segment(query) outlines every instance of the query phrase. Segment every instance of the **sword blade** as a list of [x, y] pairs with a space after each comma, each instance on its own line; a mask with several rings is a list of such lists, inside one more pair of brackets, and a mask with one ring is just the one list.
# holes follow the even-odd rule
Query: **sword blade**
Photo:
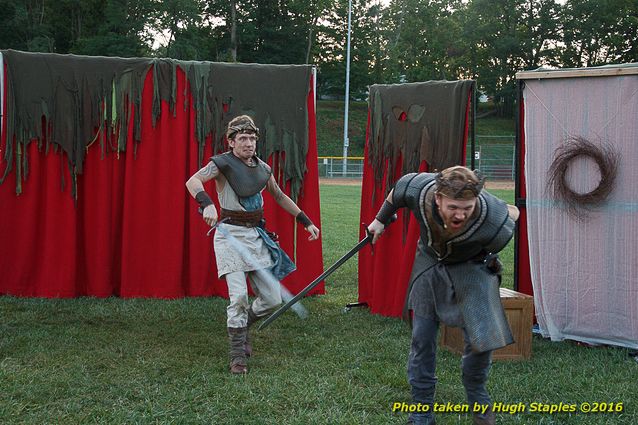
[[[233, 236], [222, 226], [218, 226], [217, 229], [231, 244], [235, 250], [242, 258], [244, 262], [252, 266], [260, 277], [271, 285], [280, 288], [283, 300], [289, 300], [292, 295], [285, 287], [273, 274], [270, 270], [261, 268], [258, 264], [255, 263], [247, 249]], [[300, 317], [304, 318], [308, 315], [306, 309], [301, 305], [295, 305], [293, 309]], [[217, 224], [222, 224], [225, 219]]]
[[273, 313], [260, 325], [258, 329], [261, 330], [266, 327], [295, 304], [322, 281], [340, 267], [344, 263], [359, 251], [372, 240], [372, 235], [368, 234], [368, 235], [330, 267], [303, 289], [295, 296]]

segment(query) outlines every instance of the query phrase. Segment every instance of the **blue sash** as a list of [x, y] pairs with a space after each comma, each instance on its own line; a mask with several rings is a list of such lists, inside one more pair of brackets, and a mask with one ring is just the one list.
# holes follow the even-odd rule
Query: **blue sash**
[[[274, 264], [270, 270], [277, 279], [281, 280], [289, 274], [296, 270], [296, 266], [285, 252], [281, 249], [279, 245], [270, 238], [263, 228], [259, 227], [255, 227], [255, 228], [265, 243], [268, 249]], [[263, 199], [261, 193], [257, 193], [251, 196], [239, 198], [241, 205], [248, 211], [254, 211], [263, 207]]]

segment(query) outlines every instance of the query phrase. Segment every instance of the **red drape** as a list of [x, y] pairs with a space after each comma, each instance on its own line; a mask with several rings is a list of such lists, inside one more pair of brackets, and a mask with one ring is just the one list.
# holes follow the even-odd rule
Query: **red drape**
[[[518, 203], [520, 214], [515, 231], [516, 241], [516, 258], [515, 289], [519, 292], [533, 296], [533, 290], [531, 278], [531, 272], [529, 260], [529, 253], [526, 209], [525, 205]], [[516, 178], [516, 202], [520, 199], [524, 202], [526, 198], [525, 171], [525, 142], [524, 119], [525, 115], [524, 110], [524, 102], [520, 102], [519, 109], [518, 131], [519, 137], [518, 172]]]
[[[0, 293], [18, 296], [47, 297], [106, 296], [171, 298], [189, 296], [228, 295], [225, 283], [217, 278], [211, 237], [205, 236], [208, 228], [197, 211], [197, 207], [184, 186], [186, 180], [202, 166], [198, 162], [198, 145], [195, 139], [195, 113], [192, 100], [184, 98], [186, 80], [183, 71], [178, 68], [175, 115], [163, 101], [161, 118], [152, 126], [153, 72], [147, 73], [140, 112], [132, 108], [132, 113], [142, 113], [142, 140], [135, 148], [130, 127], [126, 152], [102, 156], [98, 141], [88, 148], [84, 171], [77, 179], [77, 202], [71, 197], [69, 173], [64, 153], [38, 151], [37, 143], [30, 143], [27, 150], [29, 173], [20, 196], [15, 194], [16, 175], [12, 171], [0, 188]], [[295, 294], [323, 270], [321, 241], [309, 242], [304, 231], [290, 215], [284, 213], [266, 192], [265, 196], [265, 214], [269, 227], [279, 234], [282, 247], [295, 261], [299, 269], [282, 282]], [[309, 121], [309, 148], [306, 163], [308, 169], [298, 204], [318, 226], [320, 221], [314, 98], [312, 87], [307, 98]], [[216, 192], [211, 181], [206, 188], [214, 198]], [[212, 156], [208, 142], [204, 158]], [[323, 293], [323, 286], [318, 286], [313, 293]], [[67, 186], [61, 191], [61, 175]], [[0, 164], [1, 171], [7, 165], [3, 160]]]
[[[369, 245], [360, 251], [359, 256], [358, 268], [359, 294], [358, 301], [367, 303], [372, 313], [395, 317], [401, 317], [415, 255], [417, 242], [420, 235], [419, 225], [412, 215], [404, 215], [402, 210], [398, 210], [398, 220], [389, 226], [374, 247]], [[370, 224], [384, 201], [386, 175], [381, 181], [381, 185], [376, 185], [371, 164], [368, 159], [370, 123], [370, 112], [366, 137], [364, 168], [362, 187], [361, 210], [361, 223]], [[467, 139], [469, 124], [468, 118], [471, 102], [467, 102], [463, 144], [465, 146]], [[394, 169], [385, 172], [393, 172], [393, 182], [401, 178], [402, 157]], [[419, 168], [419, 172], [429, 171], [426, 162], [422, 161]], [[462, 148], [463, 154], [458, 163], [465, 164], [465, 148]], [[408, 220], [405, 241], [403, 231], [406, 219]], [[364, 237], [365, 229], [361, 229], [361, 237]]]

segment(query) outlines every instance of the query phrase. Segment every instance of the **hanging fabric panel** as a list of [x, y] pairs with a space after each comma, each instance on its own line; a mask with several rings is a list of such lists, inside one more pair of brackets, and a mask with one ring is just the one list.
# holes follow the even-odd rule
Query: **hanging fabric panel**
[[[535, 79], [525, 80], [524, 95], [525, 167], [527, 198], [527, 229], [531, 272], [537, 318], [542, 334], [554, 340], [570, 339], [592, 343], [604, 343], [637, 348], [638, 343], [638, 252], [636, 248], [638, 239], [638, 171], [632, 162], [638, 155], [638, 124], [638, 75]], [[550, 194], [548, 171], [559, 147], [574, 138], [586, 140], [599, 147], [609, 146], [619, 156], [618, 172], [611, 192], [602, 204], [590, 210], [581, 209], [576, 216], [567, 211], [565, 198], [558, 199]], [[600, 182], [601, 172], [596, 162], [587, 156], [578, 156], [571, 161], [564, 177], [568, 187], [576, 193], [587, 193], [595, 189]]]
[[[467, 138], [473, 81], [443, 82], [432, 82], [372, 86], [370, 92], [370, 105], [366, 140], [361, 205], [361, 223], [367, 226], [373, 219], [395, 181], [408, 172], [441, 170], [450, 166], [465, 163], [465, 148]], [[409, 214], [399, 210], [397, 221], [389, 226], [374, 247], [369, 246], [360, 251], [358, 268], [359, 284], [359, 302], [367, 302], [371, 312], [388, 316], [401, 316], [419, 236], [419, 225]], [[359, 235], [364, 236], [365, 232], [363, 226]]]
[[[157, 104], [155, 64], [151, 63], [142, 78], [139, 104], [131, 100], [122, 110], [129, 125], [119, 125], [110, 133], [100, 123], [106, 126], [115, 120], [104, 122], [100, 115], [89, 140], [83, 137], [70, 144], [59, 144], [50, 139], [63, 130], [55, 130], [56, 120], [38, 119], [39, 128], [18, 127], [24, 130], [8, 136], [8, 121], [16, 122], [16, 112], [7, 107], [9, 78], [5, 79], [3, 102], [5, 106], [2, 127], [0, 171], [8, 170], [0, 187], [0, 295], [47, 297], [107, 296], [172, 298], [187, 296], [227, 295], [226, 282], [217, 278], [211, 237], [206, 236], [208, 228], [183, 184], [213, 155], [213, 138], [220, 130], [208, 132], [204, 141], [197, 140], [197, 127], [202, 124], [192, 92], [193, 88], [181, 63], [174, 67], [173, 89], [167, 90]], [[319, 227], [320, 219], [313, 83], [308, 67], [258, 66], [238, 65], [255, 71], [256, 79], [291, 79], [287, 72], [297, 73], [297, 80], [306, 80], [301, 93], [291, 93], [296, 101], [293, 111], [304, 111], [303, 131], [286, 130], [289, 149], [294, 139], [305, 145], [294, 149], [307, 153], [293, 169], [304, 170], [302, 181], [286, 175], [285, 169], [279, 172], [285, 192], [292, 195], [293, 185], [299, 185], [297, 203]], [[265, 193], [265, 215], [268, 227], [281, 235], [281, 246], [296, 262], [298, 269], [282, 282], [295, 294], [323, 270], [321, 241], [308, 242], [303, 230], [289, 214], [283, 214], [270, 195]], [[276, 171], [297, 154], [276, 150], [267, 159]], [[213, 181], [205, 186], [217, 204]], [[85, 112], [85, 103], [73, 103], [82, 107], [67, 113]], [[103, 98], [97, 111], [107, 116]], [[9, 68], [7, 55], [3, 55], [5, 62], [5, 78]], [[249, 98], [235, 104], [236, 113], [241, 113], [239, 106]], [[311, 293], [324, 293], [320, 285]], [[23, 134], [31, 135], [31, 140], [20, 139]], [[81, 57], [82, 62], [92, 58]]]

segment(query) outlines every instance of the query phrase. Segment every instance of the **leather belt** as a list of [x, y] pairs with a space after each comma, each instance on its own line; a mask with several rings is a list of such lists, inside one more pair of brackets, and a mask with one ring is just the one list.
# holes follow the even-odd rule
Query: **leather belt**
[[220, 216], [220, 220], [222, 219], [229, 218], [225, 223], [233, 225], [248, 227], [255, 227], [259, 226], [263, 218], [263, 209], [251, 211], [227, 210], [221, 207]]

